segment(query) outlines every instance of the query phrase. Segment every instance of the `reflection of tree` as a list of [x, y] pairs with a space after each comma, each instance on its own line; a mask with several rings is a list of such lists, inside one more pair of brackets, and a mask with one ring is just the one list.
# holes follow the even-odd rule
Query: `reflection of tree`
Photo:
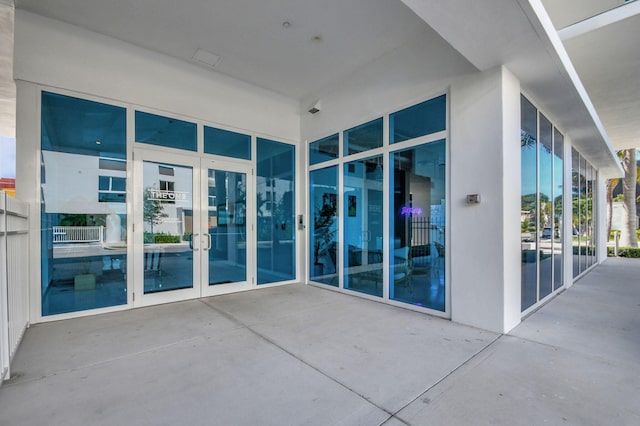
[[150, 223], [150, 230], [153, 235], [154, 231], [153, 229], [154, 225], [161, 224], [163, 218], [168, 217], [168, 214], [164, 212], [164, 206], [162, 201], [155, 199], [152, 194], [152, 188], [146, 188], [144, 191], [144, 198], [143, 217], [144, 221]]
[[534, 148], [535, 150], [536, 145], [536, 141], [535, 137], [530, 134], [526, 131], [522, 129], [521, 130], [521, 148]]

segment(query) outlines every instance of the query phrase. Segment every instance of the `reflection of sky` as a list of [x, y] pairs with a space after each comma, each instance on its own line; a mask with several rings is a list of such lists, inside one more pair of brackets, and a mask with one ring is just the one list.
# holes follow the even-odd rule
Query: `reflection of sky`
[[522, 195], [536, 193], [536, 150], [532, 147], [526, 147], [521, 150], [521, 159], [522, 167], [521, 171], [522, 183]]
[[11, 178], [16, 178], [16, 143], [15, 138], [0, 136], [0, 177]]
[[[542, 153], [540, 161], [540, 166], [541, 170], [540, 177], [540, 183], [541, 193], [549, 195], [552, 199], [552, 195], [550, 192], [552, 188], [551, 163], [554, 158], [553, 164], [556, 186], [554, 196], [561, 195], [562, 169], [562, 161], [557, 157]], [[536, 193], [536, 151], [532, 148], [523, 148], [521, 151], [522, 171], [521, 169], [522, 183], [522, 195]]]

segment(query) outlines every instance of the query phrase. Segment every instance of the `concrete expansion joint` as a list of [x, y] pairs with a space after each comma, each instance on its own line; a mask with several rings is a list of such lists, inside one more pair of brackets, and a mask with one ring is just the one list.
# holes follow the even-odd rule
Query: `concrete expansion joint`
[[417, 400], [425, 395], [437, 386], [455, 373], [463, 367], [469, 364], [473, 360], [477, 358], [484, 353], [498, 341], [506, 335], [504, 334], [498, 334], [493, 340], [489, 341], [486, 345], [470, 356], [463, 362], [442, 377], [404, 405], [393, 413], [391, 415], [383, 424], [394, 418], [404, 424], [409, 424], [397, 416], [400, 412]]
[[368, 397], [343, 383], [334, 377], [295, 354], [268, 337], [253, 328], [231, 314], [202, 300], [202, 302], [212, 310], [228, 319], [234, 323], [239, 325], [246, 329], [257, 337], [280, 350], [293, 358], [299, 362], [305, 365], [352, 393], [356, 395], [378, 409], [389, 415], [389, 419], [395, 415], [387, 409], [375, 403]]

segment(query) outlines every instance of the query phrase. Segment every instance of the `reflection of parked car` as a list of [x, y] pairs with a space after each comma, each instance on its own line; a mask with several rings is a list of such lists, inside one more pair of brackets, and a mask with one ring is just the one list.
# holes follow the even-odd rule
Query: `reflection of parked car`
[[[551, 232], [551, 227], [544, 227], [541, 235], [541, 239], [551, 239], [552, 231]], [[557, 228], [554, 231], [553, 236], [556, 240], [560, 238], [559, 231]]]

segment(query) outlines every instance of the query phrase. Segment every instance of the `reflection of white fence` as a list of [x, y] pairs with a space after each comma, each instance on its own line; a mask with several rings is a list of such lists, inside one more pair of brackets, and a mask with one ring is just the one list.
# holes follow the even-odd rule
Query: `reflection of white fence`
[[68, 243], [104, 242], [104, 226], [52, 226], [53, 236], [53, 243]]
[[28, 226], [28, 206], [0, 191], [0, 384], [9, 377], [9, 370], [10, 362], [17, 349], [28, 323], [29, 304], [28, 295], [29, 253]]

